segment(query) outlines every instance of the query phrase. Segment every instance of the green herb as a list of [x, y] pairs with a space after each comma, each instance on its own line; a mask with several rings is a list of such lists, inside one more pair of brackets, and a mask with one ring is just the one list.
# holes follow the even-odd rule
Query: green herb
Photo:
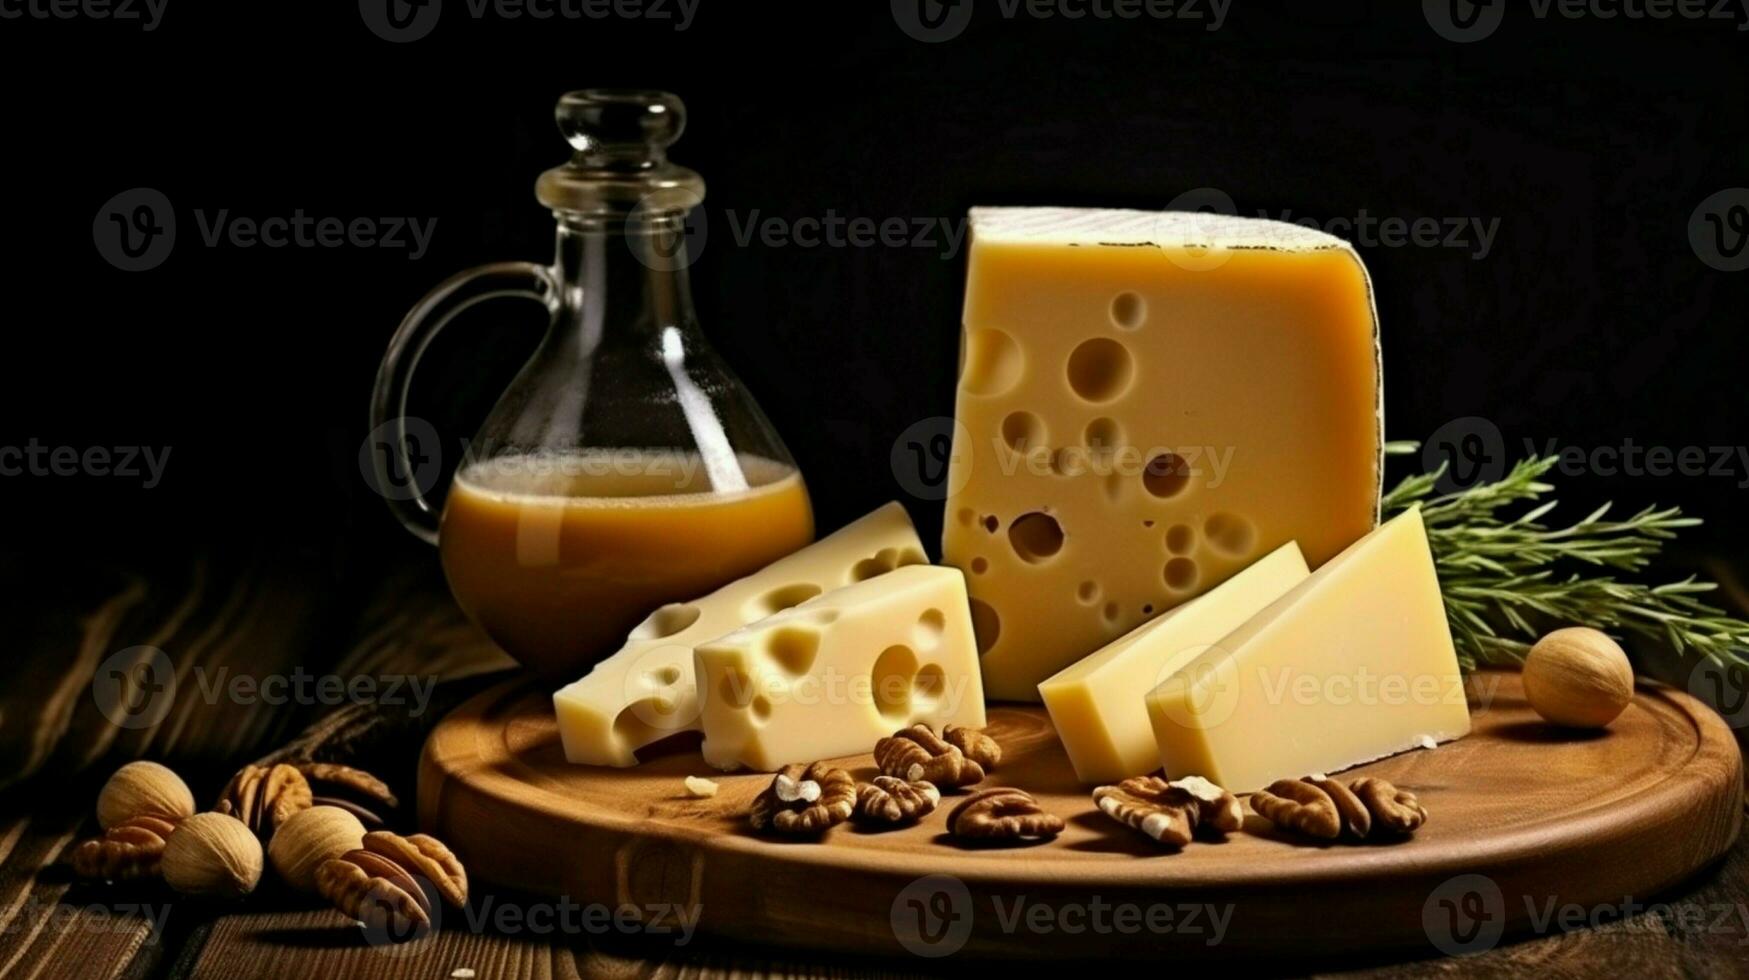
[[[1501, 480], [1435, 496], [1436, 485], [1446, 468], [1405, 479], [1384, 497], [1383, 510], [1388, 517], [1419, 503], [1426, 524], [1459, 657], [1464, 667], [1521, 661], [1531, 643], [1550, 628], [1581, 624], [1610, 632], [1643, 636], [1680, 655], [1690, 650], [1722, 664], [1749, 662], [1749, 624], [1698, 598], [1716, 589], [1716, 584], [1692, 578], [1657, 586], [1621, 581], [1609, 572], [1641, 572], [1678, 530], [1702, 524], [1675, 508], [1648, 508], [1624, 520], [1608, 520], [1608, 503], [1573, 525], [1553, 528], [1541, 522], [1557, 504], [1541, 498], [1555, 488], [1540, 479], [1556, 465], [1558, 457], [1522, 460]], [[1386, 452], [1396, 455], [1414, 451], [1413, 443], [1391, 443]], [[1502, 511], [1518, 504], [1534, 504], [1518, 517], [1503, 516]]]

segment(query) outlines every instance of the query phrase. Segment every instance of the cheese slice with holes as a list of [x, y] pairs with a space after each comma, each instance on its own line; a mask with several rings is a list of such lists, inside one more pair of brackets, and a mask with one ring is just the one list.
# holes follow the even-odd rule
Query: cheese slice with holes
[[1289, 542], [1209, 592], [1156, 618], [1039, 684], [1039, 692], [1079, 779], [1086, 784], [1112, 783], [1153, 771], [1159, 764], [1159, 752], [1144, 695], [1307, 577], [1309, 570], [1297, 545]]
[[1339, 238], [1297, 225], [1211, 214], [1039, 208], [973, 209], [961, 368], [943, 545], [944, 562], [965, 570], [981, 643], [986, 690], [994, 699], [1037, 700], [1039, 682], [1160, 613], [1202, 593], [1291, 540], [1315, 568], [1372, 529], [1377, 521], [1382, 463], [1380, 375], [1376, 317], [1368, 274], [1354, 250]]
[[1167, 777], [1201, 775], [1235, 792], [1255, 791], [1278, 779], [1333, 772], [1416, 747], [1427, 747], [1468, 734], [1470, 723], [1464, 687], [1423, 522], [1418, 508], [1393, 519], [1336, 557], [1147, 694], [1148, 710]]
[[704, 730], [703, 757], [712, 767], [766, 770], [871, 751], [877, 740], [912, 724], [985, 726], [984, 698], [963, 576], [952, 568], [913, 565], [822, 595], [698, 647], [695, 655]]
[[693, 675], [693, 647], [823, 593], [886, 573], [900, 566], [925, 563], [927, 558], [903, 505], [892, 502], [821, 540], [695, 601], [662, 606], [631, 632], [623, 648], [597, 665], [586, 676], [554, 693], [554, 704], [566, 759], [575, 763], [626, 767], [637, 764], [636, 751], [673, 734], [699, 730], [699, 709]]

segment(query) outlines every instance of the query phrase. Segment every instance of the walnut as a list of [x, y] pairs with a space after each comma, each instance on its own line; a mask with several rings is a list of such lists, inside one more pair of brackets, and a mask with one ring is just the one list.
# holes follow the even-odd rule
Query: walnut
[[977, 792], [964, 799], [947, 817], [948, 832], [957, 837], [976, 840], [1001, 840], [1046, 839], [1054, 837], [1064, 829], [1064, 821], [1059, 817], [1044, 811], [1033, 797], [1021, 790], [1009, 788], [994, 788]]
[[120, 881], [158, 876], [167, 839], [175, 828], [175, 822], [156, 815], [141, 815], [111, 827], [100, 837], [82, 842], [72, 852], [71, 863], [74, 874], [84, 878]]
[[872, 782], [859, 785], [853, 815], [860, 821], [876, 824], [900, 824], [914, 822], [935, 809], [941, 800], [940, 790], [927, 781], [907, 782], [895, 776], [875, 776]]
[[784, 834], [801, 835], [820, 834], [850, 818], [856, 803], [856, 789], [854, 781], [847, 771], [816, 762], [810, 765], [793, 764], [785, 767], [776, 774], [771, 785], [754, 799], [749, 812], [749, 822], [757, 830], [771, 829]]
[[291, 763], [305, 778], [311, 787], [312, 805], [333, 806], [349, 811], [368, 829], [384, 828], [399, 806], [399, 799], [384, 782], [368, 772], [338, 763], [305, 761]]
[[160, 865], [161, 876], [171, 888], [184, 896], [221, 899], [237, 899], [254, 892], [263, 871], [264, 855], [260, 841], [241, 821], [222, 813], [206, 812], [193, 815], [179, 822], [166, 842]]
[[272, 836], [274, 829], [296, 813], [311, 806], [313, 802], [311, 788], [304, 776], [295, 766], [281, 763], [268, 766], [246, 765], [235, 774], [221, 795], [215, 811], [237, 818], [259, 837], [266, 839]]
[[467, 877], [461, 863], [445, 845], [430, 836], [419, 834], [404, 837], [381, 830], [365, 834], [362, 847], [325, 861], [317, 868], [315, 879], [318, 892], [342, 912], [397, 941], [413, 938], [431, 928], [432, 911], [439, 900], [458, 907], [466, 903]]
[[116, 826], [141, 815], [155, 815], [176, 821], [195, 813], [195, 800], [186, 783], [173, 771], [159, 763], [141, 760], [122, 765], [106, 782], [99, 794], [97, 802], [97, 815], [100, 827], [107, 828]]
[[1427, 813], [1413, 793], [1402, 791], [1383, 779], [1362, 778], [1345, 785], [1318, 773], [1300, 780], [1279, 780], [1251, 797], [1252, 809], [1281, 828], [1322, 840], [1334, 840], [1344, 835], [1363, 840], [1374, 833], [1404, 835], [1411, 833], [1425, 822]]
[[1148, 776], [1128, 779], [1115, 786], [1101, 786], [1093, 792], [1093, 801], [1102, 812], [1164, 844], [1180, 848], [1190, 843], [1197, 832], [1223, 834], [1235, 832], [1242, 826], [1243, 813], [1236, 796], [1205, 779], [1194, 777], [1176, 781]]
[[941, 788], [954, 788], [972, 785], [982, 781], [986, 774], [986, 766], [992, 766], [1000, 759], [1000, 751], [995, 742], [980, 732], [959, 726], [949, 726], [953, 739], [938, 735], [927, 725], [919, 723], [878, 741], [873, 752], [875, 762], [883, 774], [910, 782], [927, 781]]

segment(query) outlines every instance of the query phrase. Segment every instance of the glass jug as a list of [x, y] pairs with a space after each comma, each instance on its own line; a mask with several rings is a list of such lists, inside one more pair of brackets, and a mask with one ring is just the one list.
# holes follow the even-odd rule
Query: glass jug
[[812, 541], [812, 509], [803, 481], [786, 448], [747, 390], [705, 342], [691, 304], [683, 219], [705, 192], [699, 174], [666, 161], [666, 149], [685, 128], [684, 106], [676, 96], [661, 92], [589, 90], [563, 95], [555, 112], [560, 131], [575, 150], [570, 161], [541, 175], [535, 193], [557, 220], [556, 258], [550, 267], [522, 261], [484, 266], [452, 277], [419, 302], [395, 332], [375, 383], [372, 426], [391, 435], [391, 454], [376, 455], [379, 485], [388, 487], [390, 466], [411, 473], [405, 411], [409, 382], [422, 352], [452, 316], [484, 300], [507, 297], [539, 301], [551, 314], [547, 336], [488, 415], [457, 469], [441, 518], [422, 494], [389, 502], [400, 521], [417, 536], [439, 545], [445, 575], [460, 606], [494, 641], [549, 680], [572, 680], [623, 642], [631, 629], [661, 604], [697, 598]]

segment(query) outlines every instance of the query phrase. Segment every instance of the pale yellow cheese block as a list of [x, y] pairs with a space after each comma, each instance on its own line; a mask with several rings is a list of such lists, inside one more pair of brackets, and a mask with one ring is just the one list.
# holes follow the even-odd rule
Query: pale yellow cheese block
[[900, 566], [925, 563], [927, 558], [903, 505], [893, 501], [834, 534], [693, 602], [672, 604], [658, 609], [633, 631], [622, 649], [597, 665], [586, 676], [554, 693], [554, 705], [566, 758], [573, 763], [626, 767], [637, 764], [636, 750], [675, 733], [699, 730], [699, 711], [693, 672], [693, 647], [823, 593], [891, 571]]
[[992, 699], [1037, 700], [1037, 683], [1152, 617], [1210, 589], [1279, 546], [1295, 540], [1314, 568], [1376, 526], [1382, 455], [1377, 328], [1369, 276], [1352, 247], [1331, 235], [1285, 223], [1202, 214], [1035, 208], [973, 210], [956, 433], [945, 516], [944, 561], [966, 571], [982, 647], [986, 689]]
[[1413, 748], [1426, 748], [1468, 734], [1470, 722], [1461, 676], [1421, 515], [1418, 509], [1395, 518], [1347, 550], [1185, 666], [1146, 697], [1165, 773], [1172, 778], [1201, 775], [1235, 792], [1255, 791], [1278, 779], [1333, 772]]
[[1159, 767], [1159, 752], [1145, 699], [1147, 693], [1308, 576], [1308, 568], [1297, 545], [1290, 541], [1209, 592], [1156, 618], [1041, 683], [1038, 689], [1078, 777], [1087, 784], [1107, 784], [1150, 772]]
[[698, 647], [695, 654], [704, 732], [702, 753], [706, 763], [721, 769], [748, 768], [770, 771], [788, 765], [871, 751], [877, 740], [911, 724], [985, 726], [985, 712], [975, 643], [962, 574], [953, 568], [912, 565], [824, 595]]

